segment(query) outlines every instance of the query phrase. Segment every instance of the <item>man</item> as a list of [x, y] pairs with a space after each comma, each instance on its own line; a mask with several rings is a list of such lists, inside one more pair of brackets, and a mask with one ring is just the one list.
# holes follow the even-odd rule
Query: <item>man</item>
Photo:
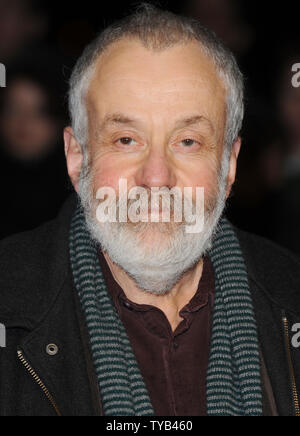
[[[234, 58], [212, 34], [193, 21], [145, 5], [133, 15], [106, 29], [84, 52], [72, 74], [70, 90], [71, 125], [64, 132], [68, 172], [81, 203], [72, 196], [56, 220], [32, 232], [17, 236], [1, 242], [1, 297], [0, 322], [6, 327], [6, 348], [1, 349], [0, 411], [2, 415], [104, 415], [111, 416], [300, 415], [298, 393], [300, 372], [298, 335], [300, 316], [298, 285], [300, 281], [299, 260], [269, 242], [234, 229], [221, 214], [234, 182], [241, 141], [239, 136], [243, 115], [243, 80]], [[158, 191], [169, 196], [169, 201], [152, 201]], [[178, 220], [178, 210], [184, 203], [184, 214]], [[146, 193], [150, 202], [142, 202]], [[171, 218], [164, 220], [166, 210]]]

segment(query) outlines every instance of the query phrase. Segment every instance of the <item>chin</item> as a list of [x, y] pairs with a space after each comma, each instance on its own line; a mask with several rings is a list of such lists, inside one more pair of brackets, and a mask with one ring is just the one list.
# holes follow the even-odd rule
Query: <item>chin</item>
[[159, 247], [163, 248], [171, 243], [179, 228], [179, 224], [169, 223], [141, 223], [137, 225], [135, 224], [128, 224], [127, 230], [133, 235], [139, 245], [147, 250], [155, 249], [156, 252]]

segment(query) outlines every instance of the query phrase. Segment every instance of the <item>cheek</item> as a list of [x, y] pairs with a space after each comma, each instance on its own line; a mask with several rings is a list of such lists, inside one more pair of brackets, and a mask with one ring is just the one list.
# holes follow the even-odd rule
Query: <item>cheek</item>
[[99, 188], [104, 187], [111, 187], [115, 189], [116, 191], [118, 184], [118, 178], [114, 172], [109, 170], [109, 169], [104, 167], [103, 169], [99, 170], [93, 170], [93, 189], [95, 194]]
[[[214, 204], [214, 202], [218, 193], [218, 179], [217, 174], [214, 170], [213, 172], [205, 171], [207, 172], [203, 172], [203, 177], [198, 182], [196, 186], [199, 186], [204, 188], [204, 200], [206, 205]], [[196, 196], [195, 192], [193, 195], [194, 201], [196, 197]]]
[[[200, 187], [204, 188], [204, 206], [206, 211], [212, 212], [215, 208], [219, 190], [218, 179], [218, 169], [214, 166], [209, 167], [207, 166], [199, 168], [199, 173], [197, 177], [195, 175], [194, 183], [193, 187]], [[196, 190], [195, 188], [193, 191], [193, 201], [195, 202], [197, 201]]]
[[194, 187], [203, 187], [206, 193], [210, 195], [214, 194], [217, 190], [218, 186], [218, 165], [215, 159], [209, 159], [209, 160], [194, 162], [196, 164], [190, 165], [189, 169], [185, 173], [181, 183], [183, 186]]
[[126, 179], [128, 182], [130, 178], [128, 167], [121, 162], [107, 156], [105, 157], [99, 158], [92, 164], [93, 184], [93, 188], [95, 193], [100, 187], [112, 187], [117, 193], [119, 186], [119, 179]]

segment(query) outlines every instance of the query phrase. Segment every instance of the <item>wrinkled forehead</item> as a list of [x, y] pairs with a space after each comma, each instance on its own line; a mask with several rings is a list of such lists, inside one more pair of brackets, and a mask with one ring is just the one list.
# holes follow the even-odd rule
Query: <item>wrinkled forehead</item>
[[214, 62], [207, 56], [199, 43], [191, 42], [176, 45], [167, 49], [156, 51], [147, 48], [137, 40], [121, 40], [110, 47], [103, 53], [96, 63], [87, 95], [87, 103], [90, 108], [89, 112], [101, 117], [109, 110], [123, 109], [140, 111], [144, 108], [157, 114], [157, 111], [167, 114], [171, 107], [174, 109], [195, 111], [200, 109], [213, 118], [219, 118], [224, 112], [226, 101], [226, 88], [216, 69]]

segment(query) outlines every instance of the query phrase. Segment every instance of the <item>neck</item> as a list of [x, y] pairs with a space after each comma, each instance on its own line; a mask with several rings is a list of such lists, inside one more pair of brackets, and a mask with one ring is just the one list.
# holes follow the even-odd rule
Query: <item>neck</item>
[[179, 314], [183, 307], [188, 304], [195, 294], [196, 294], [203, 270], [203, 259], [200, 260], [193, 268], [186, 272], [176, 285], [165, 295], [156, 295], [140, 289], [132, 278], [121, 268], [112, 261], [106, 251], [104, 255], [113, 276], [116, 281], [123, 290], [127, 298], [134, 303], [139, 304], [151, 305], [156, 307], [163, 311], [171, 326], [174, 332], [182, 319]]

